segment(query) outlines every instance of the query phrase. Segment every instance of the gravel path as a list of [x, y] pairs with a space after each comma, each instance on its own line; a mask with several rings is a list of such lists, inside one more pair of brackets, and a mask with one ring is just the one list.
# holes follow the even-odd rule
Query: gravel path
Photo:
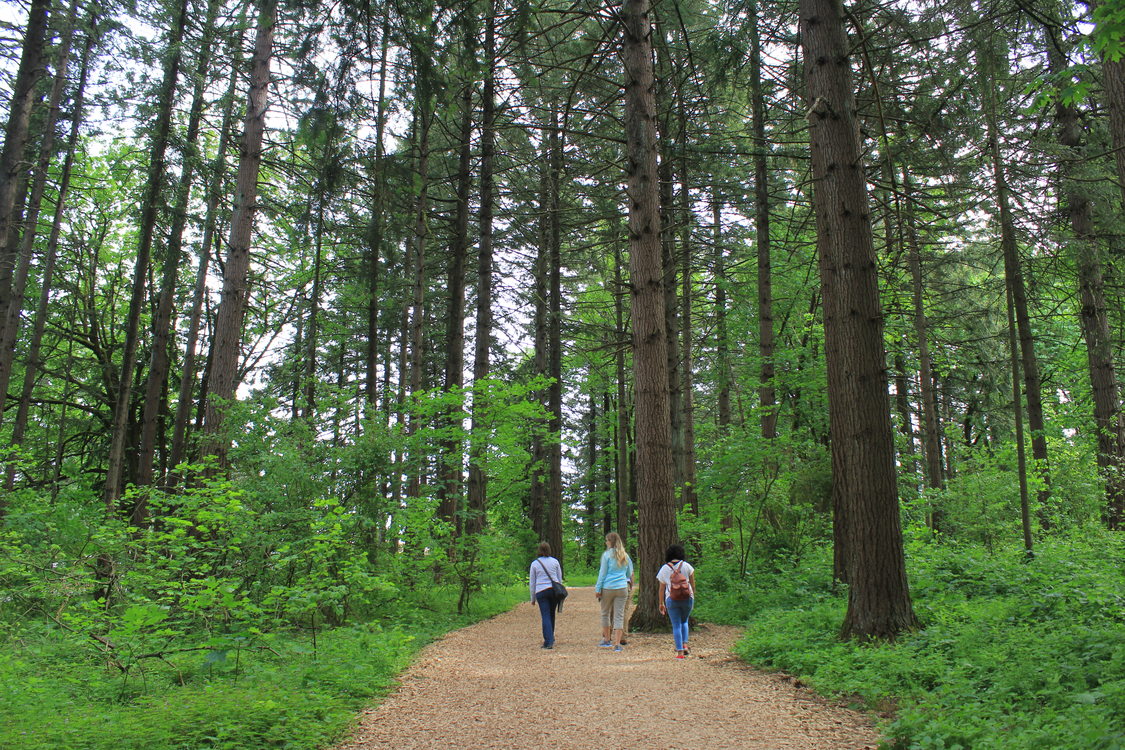
[[365, 712], [351, 739], [336, 750], [480, 748], [484, 749], [557, 748], [561, 750], [671, 750], [737, 748], [741, 750], [872, 750], [880, 740], [869, 716], [832, 705], [797, 686], [785, 677], [753, 671], [730, 654], [738, 629], [707, 624], [692, 630], [690, 657], [675, 660], [671, 635], [632, 634], [621, 654], [598, 646], [600, 621], [592, 588], [573, 588], [558, 619], [555, 650], [542, 650], [538, 609], [526, 602], [499, 616], [455, 632], [426, 648], [401, 678], [399, 688], [377, 707]]

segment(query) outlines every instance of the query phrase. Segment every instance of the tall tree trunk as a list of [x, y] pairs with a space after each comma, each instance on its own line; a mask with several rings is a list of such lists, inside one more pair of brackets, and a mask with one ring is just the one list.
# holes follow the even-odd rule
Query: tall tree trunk
[[491, 370], [490, 355], [494, 325], [492, 305], [493, 279], [492, 273], [493, 255], [494, 171], [496, 118], [495, 99], [496, 59], [495, 36], [496, 0], [489, 0], [486, 23], [484, 56], [488, 63], [482, 95], [479, 240], [477, 279], [476, 338], [474, 351], [472, 421], [470, 437], [470, 453], [467, 492], [467, 532], [477, 535], [484, 527], [487, 509], [487, 477], [481, 464], [486, 447], [482, 422], [483, 401], [487, 396], [483, 385]]
[[757, 256], [758, 315], [760, 366], [759, 403], [761, 410], [761, 436], [767, 440], [777, 436], [777, 401], [774, 383], [775, 369], [774, 357], [775, 343], [773, 304], [768, 169], [768, 145], [765, 132], [766, 109], [762, 78], [762, 58], [759, 24], [760, 20], [758, 4], [755, 0], [750, 9], [752, 21], [750, 25], [750, 83], [752, 122], [754, 145], [754, 172], [755, 236]]
[[0, 349], [14, 348], [14, 333], [10, 334], [6, 331], [9, 310], [13, 305], [13, 278], [17, 261], [18, 247], [14, 240], [17, 235], [17, 199], [26, 189], [28, 178], [25, 159], [32, 111], [38, 82], [44, 71], [43, 61], [50, 0], [31, 0], [19, 67], [13, 85], [3, 148], [0, 152], [0, 327]]
[[[937, 417], [937, 409], [933, 375], [932, 359], [929, 342], [929, 325], [924, 306], [924, 286], [921, 267], [920, 248], [912, 206], [914, 198], [912, 184], [908, 173], [903, 175], [904, 196], [907, 206], [900, 222], [905, 233], [906, 249], [911, 279], [913, 314], [912, 320], [918, 349], [921, 402], [921, 419], [925, 485], [929, 488], [938, 489], [944, 487], [940, 441], [940, 423]], [[932, 510], [928, 519], [931, 528], [937, 528], [940, 522]]]
[[[681, 319], [683, 340], [682, 349], [682, 372], [683, 446], [684, 464], [681, 490], [680, 505], [689, 509], [693, 515], [698, 516], [700, 511], [696, 486], [696, 454], [694, 413], [693, 332], [693, 272], [691, 246], [692, 212], [688, 176], [686, 144], [680, 143], [681, 162], [680, 207], [681, 224], [680, 231], [682, 292], [680, 296], [682, 307]], [[687, 124], [681, 101], [681, 120], [680, 127], [681, 139], [685, 138]]]
[[548, 360], [550, 382], [548, 389], [549, 432], [548, 457], [547, 514], [546, 525], [547, 539], [557, 559], [563, 560], [562, 411], [562, 353], [561, 226], [560, 195], [563, 164], [563, 146], [560, 123], [557, 112], [552, 115], [556, 118], [548, 138], [549, 160], [549, 199], [548, 223], [549, 271]]
[[138, 242], [128, 317], [126, 321], [121, 370], [114, 406], [110, 449], [103, 497], [107, 510], [113, 511], [123, 491], [126, 446], [132, 405], [132, 392], [139, 340], [140, 319], [144, 305], [152, 246], [165, 179], [165, 156], [169, 141], [182, 56], [182, 43], [187, 23], [188, 0], [181, 0], [169, 34], [163, 78], [156, 102], [157, 119], [154, 130], [152, 153], [141, 211]]
[[321, 187], [321, 193], [316, 199], [318, 204], [314, 235], [312, 288], [309, 303], [309, 311], [306, 322], [304, 361], [304, 408], [302, 418], [307, 424], [314, 425], [316, 417], [316, 399], [318, 379], [316, 369], [318, 357], [317, 353], [319, 341], [319, 317], [321, 304], [322, 286], [324, 202], [326, 198]]
[[48, 99], [46, 120], [42, 129], [43, 134], [39, 148], [39, 158], [35, 169], [24, 222], [25, 226], [15, 260], [17, 265], [12, 281], [6, 317], [0, 321], [0, 421], [3, 420], [7, 392], [14, 361], [27, 281], [30, 270], [41, 205], [54, 152], [56, 124], [59, 118], [59, 108], [66, 82], [66, 76], [76, 18], [77, 0], [71, 0], [69, 11], [62, 21], [61, 37], [57, 50], [56, 69]]
[[222, 291], [211, 349], [213, 361], [209, 378], [209, 394], [206, 402], [204, 429], [207, 442], [202, 455], [215, 455], [221, 468], [226, 466], [230, 441], [223, 431], [228, 405], [235, 395], [246, 305], [248, 300], [248, 279], [254, 218], [257, 207], [258, 182], [262, 153], [273, 38], [277, 9], [276, 0], [261, 0], [258, 29], [250, 65], [251, 74], [246, 115], [241, 143], [234, 212], [232, 216]]
[[640, 597], [629, 624], [632, 630], [653, 630], [663, 626], [654, 580], [668, 545], [678, 541], [673, 485], [667, 363], [667, 335], [665, 324], [659, 188], [657, 169], [656, 113], [649, 0], [625, 0], [621, 11], [625, 81], [625, 135], [633, 338], [633, 363], [635, 390], [636, 468]]
[[1033, 545], [1024, 435], [1022, 402], [1020, 385], [1021, 375], [1020, 361], [1017, 348], [1018, 344], [1012, 288], [1009, 284], [1006, 290], [1009, 348], [1009, 361], [1012, 378], [1013, 411], [1017, 454], [1017, 473], [1020, 496], [1021, 524], [1025, 549], [1028, 554], [1032, 553]]
[[833, 499], [842, 528], [849, 595], [848, 610], [841, 628], [842, 637], [891, 638], [917, 624], [909, 597], [899, 515], [893, 434], [890, 421], [881, 307], [869, 210], [843, 10], [840, 0], [799, 0], [801, 35], [810, 107], [808, 111], [814, 184], [814, 204], [823, 293], [833, 476]]
[[[445, 346], [445, 390], [450, 393], [461, 391], [464, 384], [464, 355], [465, 339], [464, 328], [466, 295], [465, 290], [466, 261], [469, 251], [469, 230], [472, 142], [472, 95], [475, 79], [468, 75], [463, 83], [461, 99], [461, 120], [455, 214], [453, 222], [453, 235], [450, 245], [450, 263], [448, 275], [448, 307]], [[462, 440], [452, 436], [442, 442], [441, 457], [441, 476], [437, 490], [439, 495], [438, 518], [452, 525], [456, 522], [462, 491]], [[466, 59], [471, 59], [475, 45], [476, 29], [466, 20], [464, 41], [466, 49]], [[461, 407], [451, 407], [444, 418], [453, 434], [461, 426]]]
[[[1006, 285], [1014, 313], [1023, 381], [1023, 391], [1027, 404], [1027, 420], [1030, 428], [1034, 469], [1041, 479], [1038, 498], [1041, 509], [1045, 509], [1050, 501], [1051, 485], [1042, 398], [1041, 376], [1036, 353], [1022, 266], [1019, 258], [1015, 224], [1011, 208], [1010, 190], [1004, 168], [997, 113], [995, 53], [990, 45], [982, 54], [986, 74], [985, 109], [987, 134], [1001, 234], [1001, 246], [1004, 262]], [[1041, 519], [1045, 529], [1050, 523], [1049, 516], [1042, 512]], [[1027, 484], [1027, 476], [1021, 476], [1021, 487]]]
[[[1080, 325], [1086, 344], [1092, 391], [1097, 450], [1097, 463], [1105, 485], [1106, 504], [1104, 514], [1107, 525], [1112, 529], [1125, 528], [1125, 430], [1115, 368], [1113, 341], [1108, 321], [1099, 241], [1095, 233], [1093, 199], [1082, 180], [1075, 179], [1068, 161], [1064, 160], [1059, 165], [1063, 201], [1074, 233], [1073, 248], [1077, 264], [1080, 305]], [[1082, 161], [1082, 128], [1076, 108], [1060, 98], [1055, 107], [1059, 143], [1063, 146], [1074, 163]], [[1047, 48], [1051, 71], [1057, 74], [1066, 68], [1065, 56], [1048, 32]]]
[[615, 323], [616, 421], [615, 482], [616, 494], [615, 513], [617, 533], [626, 541], [630, 535], [630, 505], [635, 496], [633, 489], [634, 485], [632, 435], [630, 420], [627, 376], [626, 371], [626, 352], [630, 339], [625, 320], [623, 300], [625, 287], [622, 276], [623, 263], [620, 238], [616, 234], [613, 241], [614, 253], [614, 307]]
[[[85, 91], [88, 77], [90, 55], [95, 39], [97, 15], [92, 10], [87, 25], [87, 33], [79, 65], [79, 74], [70, 114], [70, 129], [55, 202], [53, 219], [42, 264], [39, 295], [29, 343], [20, 398], [12, 430], [11, 445], [22, 445], [29, 419], [31, 402], [36, 380], [43, 367], [40, 353], [54, 281], [54, 272], [58, 254], [59, 241], [72, 172], [78, 137], [83, 117]], [[10, 492], [15, 485], [15, 464], [9, 464], [6, 470], [4, 488]], [[62, 81], [66, 79], [67, 56], [60, 56], [56, 74]], [[0, 404], [2, 404], [7, 386], [0, 388]], [[0, 515], [2, 515], [4, 503], [0, 499]], [[69, 34], [74, 33], [71, 25]]]
[[[205, 84], [210, 66], [211, 48], [219, 1], [209, 0], [194, 77], [195, 81], [183, 155], [183, 160], [164, 263], [158, 301], [152, 323], [152, 350], [147, 377], [141, 424], [141, 437], [137, 462], [136, 484], [142, 487], [152, 484], [159, 417], [166, 404], [166, 385], [170, 363], [170, 348], [174, 332], [173, 309], [177, 282], [182, 261], [183, 236], [186, 225], [195, 166], [198, 159], [197, 139], [204, 106]], [[141, 493], [133, 510], [132, 524], [139, 527], [147, 522], [147, 498]]]
[[[192, 398], [197, 374], [196, 359], [206, 291], [206, 283], [215, 234], [218, 230], [218, 217], [224, 175], [226, 171], [226, 156], [233, 123], [235, 94], [242, 60], [242, 44], [236, 42], [229, 85], [224, 100], [224, 110], [216, 156], [212, 164], [211, 178], [207, 188], [206, 209], [197, 270], [190, 311], [188, 315], [188, 329], [179, 385], [168, 464], [173, 473], [185, 458], [188, 428], [191, 417]], [[204, 404], [206, 392], [201, 383], [200, 404]]]
[[390, 24], [390, 14], [386, 14], [382, 29], [380, 59], [378, 76], [379, 88], [375, 127], [375, 162], [373, 173], [372, 211], [367, 262], [368, 284], [369, 289], [365, 362], [366, 387], [365, 396], [370, 411], [376, 407], [378, 391], [378, 365], [380, 273], [380, 255], [383, 242], [384, 206], [386, 182], [386, 169], [383, 139], [385, 131], [387, 102], [386, 91], [387, 80]]
[[[426, 272], [429, 235], [430, 147], [431, 127], [434, 120], [430, 50], [421, 48], [419, 40], [413, 40], [411, 54], [416, 66], [417, 100], [415, 104], [415, 146], [417, 150], [417, 164], [416, 181], [419, 190], [415, 196], [415, 225], [413, 235], [413, 290], [410, 314], [410, 354], [409, 358], [410, 388], [409, 400], [414, 404], [422, 390], [425, 355]], [[425, 466], [424, 458], [419, 450], [412, 449], [409, 463], [407, 467], [408, 477], [406, 496], [413, 499], [420, 496]], [[418, 431], [420, 418], [415, 407], [407, 412], [407, 436], [413, 436]]]

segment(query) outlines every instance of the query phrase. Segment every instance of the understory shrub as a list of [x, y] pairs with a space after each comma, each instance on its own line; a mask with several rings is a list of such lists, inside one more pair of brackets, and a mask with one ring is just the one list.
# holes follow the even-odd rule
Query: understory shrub
[[893, 643], [867, 644], [840, 641], [835, 637], [846, 610], [845, 591], [832, 589], [829, 551], [790, 569], [759, 569], [740, 582], [727, 581], [711, 603], [701, 596], [700, 618], [744, 623], [747, 629], [737, 648], [740, 655], [753, 664], [794, 674], [818, 691], [887, 713], [887, 747], [897, 750], [1001, 749], [1118, 750], [1125, 747], [1125, 593], [1121, 572], [1125, 567], [1124, 540], [1095, 530], [1042, 542], [1031, 559], [1018, 548], [997, 549], [991, 555], [978, 548], [932, 543], [909, 544], [908, 563], [914, 607], [924, 626]]

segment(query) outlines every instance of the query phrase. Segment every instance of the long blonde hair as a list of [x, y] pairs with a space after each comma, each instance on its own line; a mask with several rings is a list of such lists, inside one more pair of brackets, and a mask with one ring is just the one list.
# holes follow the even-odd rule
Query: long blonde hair
[[624, 566], [629, 558], [624, 546], [624, 543], [620, 535], [615, 532], [609, 532], [605, 538], [607, 544], [611, 544], [613, 553], [619, 566]]

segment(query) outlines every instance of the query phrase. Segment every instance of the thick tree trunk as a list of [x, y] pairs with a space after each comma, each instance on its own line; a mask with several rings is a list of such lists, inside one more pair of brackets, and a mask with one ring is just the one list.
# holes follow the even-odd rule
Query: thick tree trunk
[[124, 471], [132, 405], [132, 392], [139, 341], [140, 318], [144, 307], [153, 237], [155, 232], [165, 179], [165, 157], [169, 141], [182, 56], [182, 43], [187, 23], [188, 0], [181, 0], [169, 36], [162, 82], [156, 101], [157, 119], [140, 219], [138, 243], [122, 357], [121, 372], [117, 387], [111, 431], [111, 442], [103, 496], [107, 509], [112, 513], [123, 491]]
[[901, 534], [883, 339], [883, 315], [880, 304], [874, 248], [842, 4], [837, 0], [799, 0], [801, 35], [811, 107], [808, 111], [814, 184], [814, 203], [823, 293], [833, 476], [833, 495], [843, 543], [850, 602], [841, 631], [842, 637], [891, 638], [917, 624], [909, 596]]
[[624, 0], [621, 13], [624, 41], [626, 163], [634, 360], [637, 500], [640, 597], [629, 624], [632, 630], [653, 630], [666, 626], [658, 610], [656, 577], [667, 546], [678, 541], [671, 467], [672, 459], [669, 414], [667, 359], [667, 335], [665, 325], [659, 189], [658, 183], [653, 68], [648, 0]]
[[226, 468], [230, 439], [223, 431], [228, 404], [235, 396], [245, 313], [248, 297], [248, 278], [254, 219], [257, 207], [258, 177], [261, 164], [274, 29], [276, 21], [276, 0], [261, 0], [258, 30], [250, 64], [251, 74], [247, 108], [240, 148], [234, 212], [232, 216], [222, 291], [211, 349], [213, 361], [209, 379], [209, 394], [206, 402], [204, 429], [207, 441], [202, 455], [215, 455], [220, 467]]

